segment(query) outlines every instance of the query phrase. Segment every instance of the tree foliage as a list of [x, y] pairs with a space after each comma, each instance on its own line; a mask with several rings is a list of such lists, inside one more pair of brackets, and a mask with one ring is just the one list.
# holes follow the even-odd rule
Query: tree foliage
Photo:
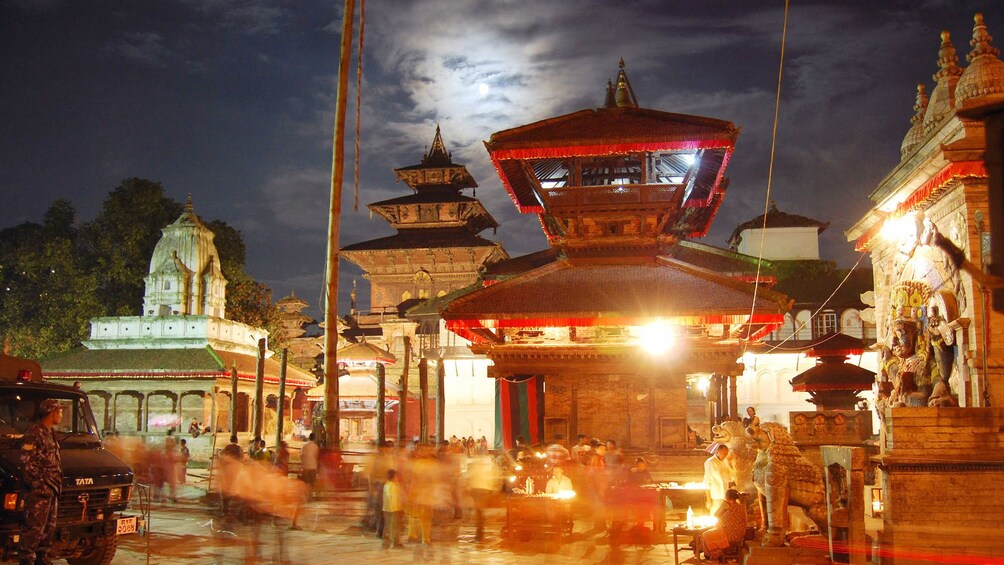
[[[6, 344], [12, 354], [26, 357], [39, 358], [74, 347], [87, 337], [89, 319], [98, 316], [136, 315], [141, 311], [144, 291], [144, 277], [148, 274], [151, 256], [164, 227], [175, 221], [185, 208], [182, 204], [166, 196], [162, 184], [143, 179], [130, 178], [111, 191], [93, 221], [79, 225], [73, 204], [64, 199], [55, 200], [38, 223], [30, 222], [0, 230], [0, 344]], [[227, 318], [267, 329], [274, 335], [279, 327], [277, 309], [271, 300], [271, 290], [245, 273], [246, 248], [241, 233], [221, 220], [214, 220], [206, 224], [213, 231], [223, 273], [227, 280]], [[279, 346], [273, 338], [272, 347]]]
[[45, 215], [44, 224], [27, 223], [0, 231], [0, 335], [13, 354], [29, 357], [39, 357], [52, 352], [69, 349], [86, 337], [89, 318], [103, 311], [95, 293], [96, 278], [86, 265], [86, 260], [75, 246], [75, 211], [67, 201], [56, 201]]

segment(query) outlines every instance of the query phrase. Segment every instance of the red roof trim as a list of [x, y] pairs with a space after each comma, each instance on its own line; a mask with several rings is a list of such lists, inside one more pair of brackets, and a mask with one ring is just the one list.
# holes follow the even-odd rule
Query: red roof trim
[[[897, 206], [892, 215], [900, 215], [917, 209], [929, 198], [934, 195], [950, 183], [958, 179], [971, 177], [986, 178], [988, 174], [983, 161], [963, 161], [961, 162], [951, 162], [919, 187]], [[866, 251], [870, 248], [872, 241], [878, 234], [884, 222], [880, 221], [867, 230], [855, 243], [855, 251]]]
[[861, 384], [847, 383], [845, 384], [793, 384], [792, 387], [793, 391], [798, 392], [826, 391], [831, 390], [848, 390], [857, 391], [868, 390], [869, 386], [864, 386]]
[[674, 150], [692, 150], [718, 148], [727, 148], [730, 152], [734, 145], [734, 140], [710, 139], [703, 140], [667, 141], [625, 143], [613, 143], [598, 145], [580, 145], [531, 148], [498, 149], [490, 152], [492, 159], [496, 161], [500, 160], [545, 158], [606, 155], [645, 151]]

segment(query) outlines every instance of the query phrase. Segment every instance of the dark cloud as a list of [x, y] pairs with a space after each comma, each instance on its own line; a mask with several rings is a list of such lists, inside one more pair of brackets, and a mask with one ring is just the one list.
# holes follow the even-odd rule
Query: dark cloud
[[151, 32], [133, 32], [123, 34], [123, 36], [109, 43], [106, 48], [109, 52], [117, 54], [133, 62], [156, 66], [164, 66], [168, 63], [168, 59], [173, 55], [164, 44], [164, 39], [159, 33]]
[[225, 29], [251, 36], [262, 36], [273, 35], [279, 32], [288, 17], [287, 10], [274, 0], [179, 0], [193, 7], [213, 23]]

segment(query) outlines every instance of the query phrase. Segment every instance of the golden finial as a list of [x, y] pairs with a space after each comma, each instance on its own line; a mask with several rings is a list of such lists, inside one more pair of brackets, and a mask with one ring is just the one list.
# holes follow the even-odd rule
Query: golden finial
[[950, 38], [950, 32], [944, 29], [940, 34], [942, 42], [939, 51], [939, 55], [938, 62], [939, 70], [933, 77], [935, 81], [947, 76], [957, 76], [962, 74], [962, 69], [957, 65], [958, 59], [956, 50]]
[[911, 119], [911, 123], [915, 124], [922, 121], [928, 105], [928, 98], [924, 84], [918, 82], [914, 108], [915, 114]]
[[967, 55], [967, 60], [971, 62], [978, 57], [987, 55], [991, 56], [995, 56], [999, 55], [1000, 51], [991, 45], [993, 38], [989, 33], [985, 24], [982, 13], [975, 13], [974, 20], [973, 36], [969, 43], [973, 48], [971, 52]]

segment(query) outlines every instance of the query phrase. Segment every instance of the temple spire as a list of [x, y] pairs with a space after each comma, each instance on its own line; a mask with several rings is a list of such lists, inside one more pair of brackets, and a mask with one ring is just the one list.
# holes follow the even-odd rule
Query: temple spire
[[948, 31], [942, 31], [938, 62], [939, 71], [932, 76], [937, 84], [932, 92], [924, 119], [924, 126], [925, 132], [930, 132], [954, 111], [955, 99], [955, 88], [963, 71], [957, 64], [958, 60], [957, 52], [952, 42]]
[[185, 210], [186, 213], [190, 214], [194, 213], [194, 209], [193, 204], [192, 197], [191, 193], [188, 193], [186, 201]]
[[916, 147], [924, 140], [924, 119], [928, 106], [928, 99], [925, 87], [922, 83], [918, 83], [916, 89], [915, 104], [913, 108], [915, 113], [911, 120], [911, 125], [901, 145], [901, 156], [904, 158]]
[[437, 124], [435, 135], [429, 151], [424, 157], [422, 163], [425, 164], [441, 164], [445, 165], [452, 164], [451, 154], [447, 151], [441, 135], [440, 126]]
[[973, 36], [970, 42], [972, 49], [967, 58], [970, 64], [962, 74], [956, 87], [955, 96], [955, 105], [958, 110], [984, 105], [991, 105], [1004, 100], [1004, 64], [998, 56], [1001, 52], [991, 45], [992, 37], [988, 31], [981, 13], [975, 13], [974, 18]]
[[605, 96], [603, 107], [610, 108], [616, 107], [615, 94], [615, 89], [611, 80], [608, 79]]
[[616, 107], [638, 107], [636, 98], [625, 71], [625, 63], [622, 57], [618, 63], [619, 68], [615, 96]]

